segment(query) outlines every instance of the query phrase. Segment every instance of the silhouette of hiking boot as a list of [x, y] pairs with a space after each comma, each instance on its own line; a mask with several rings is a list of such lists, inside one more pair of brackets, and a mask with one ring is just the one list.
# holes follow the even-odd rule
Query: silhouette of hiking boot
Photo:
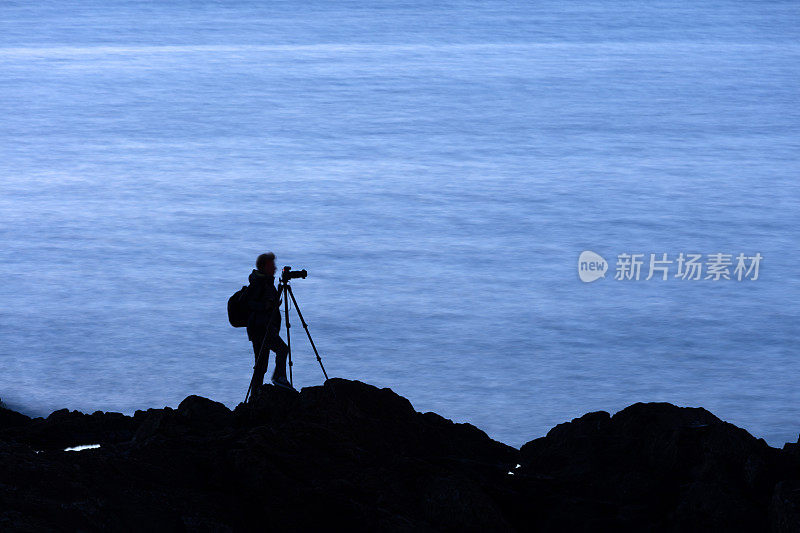
[[294, 389], [285, 376], [273, 376], [270, 381], [276, 386], [291, 390], [295, 390]]

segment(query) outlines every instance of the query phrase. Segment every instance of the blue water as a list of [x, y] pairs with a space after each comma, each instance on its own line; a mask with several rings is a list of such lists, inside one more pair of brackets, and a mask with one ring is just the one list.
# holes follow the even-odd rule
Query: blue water
[[[9, 2], [0, 6], [0, 396], [8, 405], [35, 415], [59, 408], [124, 411], [179, 403], [188, 394], [206, 395], [233, 406], [244, 398], [253, 358], [244, 332], [227, 325], [226, 298], [244, 283], [257, 253], [273, 249], [279, 261], [311, 272], [293, 286], [329, 374], [387, 386], [409, 398], [417, 409], [476, 424], [496, 439], [518, 446], [559, 423], [592, 410], [616, 411], [637, 400], [702, 406], [775, 445], [796, 440], [800, 427], [798, 228], [800, 224], [800, 5], [796, 2], [481, 2]], [[762, 253], [758, 281], [615, 281], [612, 275], [587, 285], [577, 278], [577, 257], [591, 249], [613, 262], [618, 253]], [[323, 379], [296, 317], [293, 332], [296, 386], [316, 385]]]

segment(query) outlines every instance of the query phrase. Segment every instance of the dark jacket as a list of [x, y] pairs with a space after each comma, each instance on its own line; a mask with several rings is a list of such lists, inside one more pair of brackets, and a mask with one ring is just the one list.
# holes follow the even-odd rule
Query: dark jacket
[[[247, 293], [248, 304], [251, 310], [247, 326], [248, 339], [252, 340], [265, 334], [267, 321], [267, 315], [272, 305], [277, 301], [278, 292], [274, 284], [274, 277], [254, 269], [249, 277], [249, 287]], [[281, 325], [280, 302], [273, 307], [273, 317], [270, 327], [271, 332], [278, 334]]]

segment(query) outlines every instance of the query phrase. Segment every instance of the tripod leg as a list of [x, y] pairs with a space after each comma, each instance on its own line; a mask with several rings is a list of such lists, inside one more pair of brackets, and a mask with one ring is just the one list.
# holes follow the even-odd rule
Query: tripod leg
[[[289, 370], [289, 377], [290, 385], [293, 386], [292, 369], [291, 347], [290, 328], [291, 327], [290, 322], [288, 303], [288, 298], [284, 298], [284, 307], [287, 337], [287, 346], [288, 350], [287, 354]], [[287, 289], [291, 290], [289, 286], [287, 284]]]
[[[274, 311], [280, 300], [282, 292], [285, 292], [285, 288], [283, 284], [279, 284], [276, 300], [273, 303], [270, 309], [266, 326], [266, 332], [261, 344], [254, 368], [254, 373], [247, 391], [244, 402], [247, 403], [251, 394], [261, 384], [256, 382], [259, 375], [260, 365], [268, 365], [268, 349], [265, 358], [264, 350], [268, 336], [269, 327], [273, 320]], [[266, 373], [266, 368], [264, 368], [264, 373]]]
[[304, 319], [297, 302], [293, 294], [292, 288], [289, 286], [287, 286], [287, 291], [292, 300], [293, 303], [299, 317], [302, 325], [307, 335], [318, 362], [322, 370], [326, 380], [329, 378], [324, 367], [320, 356], [312, 338], [309, 331], [308, 326]]

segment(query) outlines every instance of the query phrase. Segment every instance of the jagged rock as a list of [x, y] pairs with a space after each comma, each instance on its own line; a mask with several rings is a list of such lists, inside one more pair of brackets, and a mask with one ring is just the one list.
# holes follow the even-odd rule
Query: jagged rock
[[760, 530], [767, 524], [767, 510], [774, 486], [784, 475], [785, 463], [775, 449], [741, 429], [722, 421], [704, 409], [676, 407], [665, 403], [638, 404], [629, 407], [612, 416], [603, 412], [589, 414], [554, 428], [544, 437], [525, 444], [521, 449], [519, 475], [550, 479], [556, 490], [566, 498], [610, 505], [611, 513], [606, 517], [620, 527], [681, 531], [694, 530]]
[[221, 433], [229, 432], [233, 423], [233, 413], [224, 404], [194, 395], [191, 395], [182, 401], [176, 411], [170, 408], [158, 409], [150, 409], [145, 412], [137, 411], [137, 416], [141, 421], [133, 438], [134, 442], [139, 443], [155, 438], [207, 437]]
[[769, 510], [770, 514], [771, 529], [772, 533], [795, 533], [800, 530], [800, 480], [789, 480], [780, 482], [776, 485]]
[[6, 408], [0, 400], [0, 431], [9, 428], [14, 428], [26, 425], [31, 421], [29, 417]]
[[[133, 417], [99, 411], [90, 415], [62, 410], [37, 420], [0, 410], [0, 531], [62, 530], [67, 531], [250, 531], [267, 529], [299, 531], [609, 531], [796, 531], [800, 525], [797, 445], [779, 451], [702, 409], [680, 408], [667, 404], [636, 404], [613, 415], [598, 411], [554, 427], [545, 437], [529, 442], [519, 451], [493, 440], [473, 425], [454, 423], [434, 413], [417, 413], [409, 401], [390, 390], [334, 377], [321, 386], [289, 391], [266, 385], [254, 391], [253, 401], [232, 411], [220, 403], [190, 395], [178, 407], [137, 411]], [[99, 443], [101, 448], [79, 452], [62, 452], [63, 445]]]
[[38, 418], [30, 419], [15, 412], [17, 423], [6, 425], [0, 424], [0, 439], [22, 442], [38, 449], [61, 449], [71, 446], [85, 444], [108, 444], [130, 440], [137, 425], [135, 420], [120, 413], [98, 411], [90, 415], [79, 412], [62, 409], [52, 413], [46, 418]]
[[195, 395], [190, 395], [179, 404], [177, 411], [178, 414], [186, 419], [191, 423], [197, 425], [205, 425], [211, 427], [223, 427], [229, 425], [232, 421], [232, 413], [224, 404]]

